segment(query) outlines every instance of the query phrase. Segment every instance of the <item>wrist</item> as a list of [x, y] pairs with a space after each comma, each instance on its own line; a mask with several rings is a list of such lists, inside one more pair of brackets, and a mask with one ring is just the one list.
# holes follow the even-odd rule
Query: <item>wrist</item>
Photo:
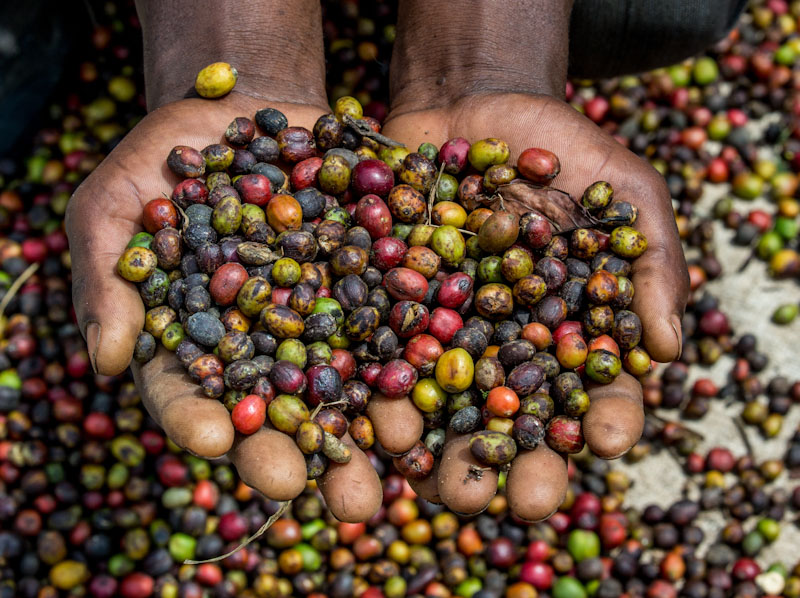
[[195, 96], [194, 84], [197, 73], [211, 62], [228, 62], [238, 70], [239, 76], [235, 89], [240, 94], [269, 101], [327, 106], [324, 84], [325, 72], [319, 1], [314, 0], [299, 0], [288, 4], [271, 0], [243, 0], [221, 5], [210, 0], [137, 0], [137, 9], [142, 23], [144, 47], [145, 80], [148, 111], [172, 102]]
[[563, 99], [567, 73], [569, 20], [572, 0], [509, 0], [503, 3], [488, 3], [460, 0], [445, 3], [432, 3], [425, 0], [404, 0], [400, 5], [398, 28], [391, 68], [392, 112], [399, 113], [449, 106], [468, 96], [503, 93], [544, 95]]

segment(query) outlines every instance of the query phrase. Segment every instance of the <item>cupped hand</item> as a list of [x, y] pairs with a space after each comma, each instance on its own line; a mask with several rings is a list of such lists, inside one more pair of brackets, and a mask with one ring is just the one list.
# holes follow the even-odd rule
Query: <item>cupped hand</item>
[[[464, 137], [473, 142], [488, 137], [502, 138], [511, 148], [511, 164], [526, 147], [541, 147], [554, 152], [560, 159], [561, 171], [551, 185], [579, 198], [587, 186], [602, 179], [614, 187], [614, 197], [634, 204], [640, 210], [636, 227], [646, 235], [649, 249], [632, 264], [632, 279], [635, 289], [632, 307], [643, 323], [643, 344], [655, 361], [668, 362], [678, 358], [681, 348], [681, 320], [688, 292], [688, 277], [668, 190], [662, 177], [650, 166], [564, 102], [545, 96], [521, 94], [489, 94], [464, 97], [448, 107], [404, 112], [402, 105], [392, 110], [382, 132], [415, 150], [424, 141], [438, 146], [452, 137]], [[637, 380], [624, 372], [610, 385], [590, 387], [591, 406], [583, 421], [584, 436], [590, 449], [603, 459], [622, 456], [641, 436], [644, 421], [641, 388]], [[567, 482], [566, 461], [544, 444], [531, 451], [522, 451], [511, 464], [506, 490], [510, 508], [520, 517], [529, 521], [544, 519], [557, 509], [565, 497]], [[428, 500], [441, 501], [456, 512], [475, 513], [485, 508], [496, 492], [497, 473], [480, 469], [467, 446], [468, 436], [450, 437], [437, 472], [424, 481], [414, 484], [417, 491]]]
[[[168, 194], [179, 180], [166, 166], [166, 157], [175, 145], [186, 145], [199, 149], [222, 140], [222, 134], [235, 116], [251, 117], [268, 102], [234, 92], [220, 101], [189, 99], [162, 106], [144, 118], [76, 191], [69, 204], [65, 222], [72, 256], [73, 298], [79, 325], [86, 339], [93, 368], [100, 374], [113, 375], [123, 372], [130, 363], [135, 342], [144, 322], [144, 308], [136, 286], [116, 275], [115, 266], [132, 235], [142, 230], [141, 219], [145, 203]], [[235, 433], [229, 413], [220, 401], [206, 398], [172, 353], [161, 347], [153, 360], [142, 366], [132, 364], [134, 378], [148, 412], [176, 444], [200, 457], [213, 458], [227, 454], [246, 483], [274, 500], [290, 500], [303, 491], [307, 477], [304, 457], [290, 437], [267, 426], [246, 438]], [[347, 465], [331, 464], [319, 485], [335, 517], [345, 521], [364, 521], [378, 510], [382, 496], [380, 482], [367, 456], [345, 435], [354, 457]], [[329, 111], [326, 106], [268, 103], [285, 113], [291, 125], [312, 128], [318, 116]]]

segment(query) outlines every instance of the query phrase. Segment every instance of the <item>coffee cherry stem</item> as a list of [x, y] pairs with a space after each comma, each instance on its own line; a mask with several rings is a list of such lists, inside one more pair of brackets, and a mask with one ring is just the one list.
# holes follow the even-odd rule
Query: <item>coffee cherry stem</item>
[[753, 457], [755, 453], [752, 445], [748, 437], [741, 421], [739, 417], [733, 418], [733, 422], [741, 438], [747, 452], [747, 456]]
[[443, 171], [444, 171], [445, 163], [443, 162], [440, 166], [438, 174], [436, 180], [429, 193], [427, 209], [427, 219], [426, 224], [431, 225], [432, 211], [440, 181]]
[[197, 565], [216, 562], [223, 560], [236, 553], [240, 550], [259, 538], [286, 512], [293, 502], [290, 500], [282, 502], [279, 508], [256, 532], [235, 548], [227, 553], [213, 558], [199, 561], [190, 559], [184, 560], [183, 564], [188, 565]]
[[[35, 273], [39, 266], [37, 261], [26, 268], [14, 282], [0, 301], [0, 322], [3, 321], [4, 312], [9, 303], [13, 300], [17, 293], [27, 280]], [[0, 338], [2, 338], [2, 332], [6, 326], [2, 326], [0, 329]]]
[[347, 401], [342, 399], [342, 400], [333, 401], [333, 402], [320, 403], [314, 410], [311, 414], [309, 420], [313, 421], [318, 414], [321, 410], [321, 409], [338, 405], [347, 404]]
[[405, 147], [405, 145], [389, 138], [375, 131], [365, 122], [361, 119], [356, 119], [349, 115], [345, 114], [343, 118], [345, 124], [351, 127], [361, 135], [389, 147]]

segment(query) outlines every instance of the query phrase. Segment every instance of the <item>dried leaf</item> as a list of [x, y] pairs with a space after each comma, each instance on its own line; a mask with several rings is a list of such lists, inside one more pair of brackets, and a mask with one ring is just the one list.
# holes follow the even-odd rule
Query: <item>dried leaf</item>
[[387, 147], [405, 147], [405, 145], [389, 138], [373, 130], [368, 123], [360, 119], [355, 119], [348, 115], [344, 115], [343, 119], [346, 125], [348, 125], [361, 135], [371, 139]]
[[254, 242], [242, 242], [237, 247], [237, 253], [242, 262], [248, 265], [260, 266], [268, 264], [278, 260], [281, 256], [277, 253], [271, 250], [267, 245]]
[[520, 216], [532, 210], [538, 210], [553, 223], [557, 229], [563, 232], [569, 229], [598, 225], [599, 221], [593, 217], [576, 201], [566, 192], [550, 187], [539, 186], [525, 181], [518, 180], [499, 187], [497, 194], [490, 199], [489, 207], [494, 210], [504, 209]]

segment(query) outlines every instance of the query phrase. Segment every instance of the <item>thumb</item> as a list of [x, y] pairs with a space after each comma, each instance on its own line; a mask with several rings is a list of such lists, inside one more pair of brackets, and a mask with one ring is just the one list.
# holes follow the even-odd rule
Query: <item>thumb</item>
[[70, 245], [72, 267], [73, 301], [79, 326], [86, 341], [91, 364], [95, 372], [105, 375], [115, 375], [124, 371], [129, 365], [138, 333], [144, 324], [144, 307], [135, 285], [124, 280], [116, 274], [116, 263], [136, 229], [134, 220], [108, 214], [101, 219], [96, 216], [105, 213], [110, 205], [99, 205], [99, 197], [103, 197], [104, 203], [110, 204], [107, 194], [93, 194], [90, 188], [81, 187], [70, 201], [66, 216], [66, 227]]

